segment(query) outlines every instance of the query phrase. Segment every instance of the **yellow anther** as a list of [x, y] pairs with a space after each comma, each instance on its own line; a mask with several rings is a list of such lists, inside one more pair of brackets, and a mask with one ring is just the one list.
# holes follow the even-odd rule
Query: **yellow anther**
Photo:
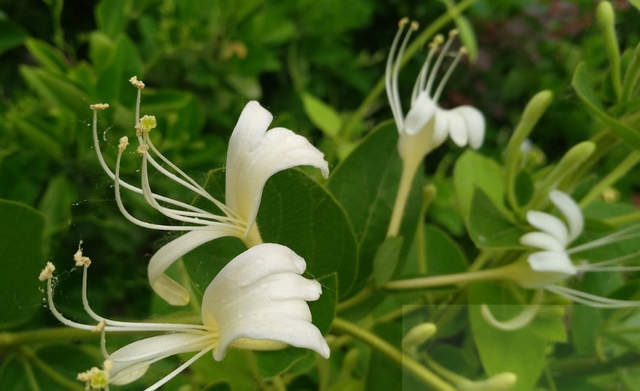
[[137, 76], [134, 76], [130, 78], [129, 81], [133, 86], [141, 90], [142, 89], [144, 89], [145, 85], [143, 82], [137, 79]]
[[409, 22], [409, 18], [408, 17], [404, 17], [399, 21], [398, 25], [400, 29], [404, 28]]
[[94, 104], [90, 105], [90, 108], [93, 110], [103, 110], [109, 107], [109, 104], [103, 103], [97, 103], [99, 104]]
[[73, 258], [75, 262], [76, 266], [80, 267], [81, 266], [88, 266], [92, 263], [91, 262], [90, 258], [88, 257], [83, 256], [82, 248], [78, 248], [77, 252], [74, 254]]
[[157, 122], [155, 116], [145, 115], [140, 120], [140, 124], [143, 128], [144, 130], [148, 131], [156, 127], [157, 126]]
[[147, 146], [149, 145], [139, 145], [137, 149], [137, 153], [140, 153], [138, 154], [143, 155], [147, 153], [149, 147]]
[[126, 136], [124, 136], [120, 138], [118, 146], [118, 150], [121, 152], [123, 152], [125, 150], [129, 143], [128, 141], [128, 137]]
[[463, 56], [464, 55], [468, 54], [468, 49], [464, 46], [459, 49], [459, 54], [460, 52]]
[[451, 29], [453, 30], [449, 31], [449, 37], [454, 37], [458, 35], [459, 33], [458, 29]]
[[434, 37], [433, 42], [438, 45], [444, 43], [444, 36], [442, 34], [438, 34]]
[[41, 272], [39, 276], [39, 280], [41, 281], [45, 281], [49, 279], [52, 275], [55, 270], [55, 266], [50, 262], [47, 262], [46, 266], [45, 267]]
[[106, 325], [106, 322], [103, 318], [94, 328], [92, 331], [93, 332], [101, 332], [105, 329]]
[[416, 21], [412, 21], [410, 25], [410, 27], [413, 31], [417, 31], [419, 27], [419, 23]]

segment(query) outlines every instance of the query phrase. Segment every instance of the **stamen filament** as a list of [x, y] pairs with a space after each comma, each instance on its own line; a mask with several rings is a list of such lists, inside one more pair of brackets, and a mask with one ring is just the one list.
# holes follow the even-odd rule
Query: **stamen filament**
[[172, 379], [197, 360], [205, 354], [212, 350], [214, 346], [211, 346], [205, 349], [204, 349], [195, 355], [177, 368], [169, 374], [164, 377], [153, 385], [143, 391], [154, 391]]
[[610, 299], [594, 295], [557, 285], [550, 285], [545, 287], [545, 289], [578, 303], [598, 308], [620, 308], [632, 306], [640, 306], [640, 301], [630, 301]]
[[640, 237], [640, 233], [627, 234], [630, 231], [639, 228], [640, 224], [636, 224], [619, 231], [588, 243], [578, 246], [572, 248], [566, 251], [568, 254], [572, 254], [584, 251], [590, 249], [598, 247], [619, 241]]
[[445, 86], [453, 71], [459, 62], [462, 57], [466, 51], [461, 49], [457, 54], [454, 60], [447, 70], [445, 74], [441, 80], [435, 93], [434, 92], [433, 100], [437, 103]]
[[397, 81], [397, 73], [394, 69], [399, 68], [399, 63], [402, 57], [402, 52], [396, 54], [396, 49], [405, 27], [408, 22], [408, 18], [404, 17], [399, 23], [399, 28], [394, 38], [387, 61], [385, 76], [385, 82], [386, 90], [393, 115], [397, 126], [400, 130], [403, 126], [403, 114], [401, 110]]
[[456, 35], [453, 31], [449, 35], [449, 37], [444, 45], [440, 54], [437, 59], [431, 72], [426, 86], [423, 90], [429, 94], [431, 93], [431, 89], [435, 80], [436, 75], [446, 54], [448, 51]]

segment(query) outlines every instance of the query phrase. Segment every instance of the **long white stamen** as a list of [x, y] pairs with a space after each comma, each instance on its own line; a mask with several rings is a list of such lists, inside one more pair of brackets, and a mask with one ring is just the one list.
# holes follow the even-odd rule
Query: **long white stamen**
[[534, 294], [532, 301], [524, 310], [514, 317], [506, 321], [500, 321], [495, 318], [490, 309], [486, 304], [482, 304], [481, 309], [481, 314], [486, 321], [493, 326], [501, 330], [508, 331], [512, 331], [517, 330], [526, 326], [533, 320], [539, 311], [541, 302], [542, 302], [544, 295], [544, 289], [538, 289]]
[[164, 377], [153, 385], [143, 391], [154, 391], [172, 379], [197, 360], [205, 354], [213, 349], [213, 345], [201, 351], [188, 360], [173, 371], [169, 374]]
[[578, 303], [598, 308], [620, 308], [632, 306], [640, 306], [640, 301], [630, 301], [610, 299], [564, 287], [557, 285], [550, 285], [545, 287], [545, 289]]
[[439, 40], [441, 36], [439, 34], [430, 44], [430, 49], [428, 54], [417, 78], [412, 92], [411, 102], [412, 106], [415, 102], [420, 92], [422, 92], [429, 72], [429, 68], [432, 60], [439, 47]]
[[151, 141], [147, 131], [143, 131], [143, 135], [138, 137], [140, 145], [147, 145], [156, 155], [160, 159], [183, 177], [184, 180], [167, 170], [155, 161], [155, 159], [151, 156], [147, 157], [149, 163], [162, 174], [180, 184], [213, 203], [224, 213], [231, 218], [236, 217], [232, 211], [225, 205], [213, 197], [196, 182], [169, 160], [161, 154]]
[[[93, 125], [93, 137], [94, 147], [99, 163], [107, 175], [113, 180], [115, 179], [115, 174], [107, 165], [101, 153], [97, 129], [97, 110], [94, 108]], [[157, 200], [171, 204], [191, 211], [191, 212], [175, 212], [178, 213], [183, 213], [187, 216], [187, 213], [193, 213], [197, 214], [202, 213], [207, 213], [207, 212], [199, 208], [193, 206], [189, 204], [156, 194], [152, 196]], [[120, 180], [120, 185], [126, 189], [139, 194], [143, 193], [141, 189], [126, 182], [127, 181]]]
[[431, 94], [431, 91], [437, 72], [439, 69], [443, 60], [447, 53], [454, 39], [457, 34], [456, 30], [452, 30], [449, 34], [449, 38], [444, 45], [440, 54], [437, 59], [431, 72], [428, 79], [426, 87], [423, 89], [429, 94]]
[[392, 92], [395, 94], [394, 99], [396, 103], [396, 108], [401, 120], [402, 128], [404, 125], [403, 113], [401, 99], [399, 94], [398, 81], [399, 70], [401, 66], [402, 59], [404, 55], [405, 50], [413, 31], [417, 30], [418, 26], [417, 22], [411, 22], [410, 27], [407, 32], [403, 40], [399, 50], [393, 67], [392, 84]]
[[[120, 211], [126, 219], [135, 224], [145, 228], [170, 231], [190, 231], [204, 229], [208, 229], [213, 223], [212, 223], [207, 226], [200, 227], [186, 226], [171, 226], [148, 223], [138, 219], [131, 215], [125, 208], [121, 198], [120, 189], [120, 181], [119, 176], [121, 159], [123, 151], [119, 151], [117, 156], [114, 182], [114, 186], [116, 202]], [[219, 223], [222, 225], [231, 229], [236, 229], [236, 227], [228, 226], [230, 225]], [[239, 232], [244, 232], [239, 228], [237, 228]]]
[[459, 62], [462, 56], [466, 53], [466, 49], [462, 48], [458, 52], [454, 60], [450, 66], [441, 80], [435, 93], [434, 92], [433, 100], [437, 103], [445, 86], [453, 71]]
[[640, 237], [640, 233], [635, 233], [629, 234], [628, 232], [635, 229], [639, 228], [640, 224], [636, 224], [619, 231], [601, 238], [567, 250], [567, 254], [572, 254], [584, 251], [590, 249], [603, 246], [612, 243], [634, 238], [636, 237]]
[[401, 55], [396, 55], [396, 50], [398, 43], [406, 25], [409, 21], [408, 18], [403, 18], [399, 23], [399, 28], [394, 38], [387, 61], [385, 75], [385, 82], [386, 90], [389, 102], [398, 130], [401, 130], [403, 126], [403, 114], [400, 107], [398, 106], [399, 100], [398, 95], [399, 97], [397, 82], [393, 82], [394, 69], [396, 62], [396, 57], [401, 59]]

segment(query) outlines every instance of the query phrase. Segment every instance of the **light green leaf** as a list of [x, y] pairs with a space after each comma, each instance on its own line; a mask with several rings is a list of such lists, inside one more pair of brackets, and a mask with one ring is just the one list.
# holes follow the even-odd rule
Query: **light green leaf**
[[305, 111], [307, 115], [316, 127], [322, 131], [326, 135], [330, 137], [336, 137], [342, 125], [342, 121], [339, 115], [333, 108], [317, 98], [306, 92], [302, 94], [302, 100]]
[[[116, 48], [111, 63], [99, 75], [97, 90], [101, 101], [111, 102], [120, 100], [120, 93], [122, 90], [131, 91], [132, 98], [123, 101], [132, 101], [135, 96], [135, 88], [127, 81], [133, 76], [142, 77], [143, 65], [141, 58], [135, 45], [128, 36], [122, 35], [116, 42]], [[105, 46], [105, 51], [100, 55], [109, 56]]]
[[514, 248], [521, 247], [519, 238], [527, 232], [515, 225], [502, 214], [496, 207], [486, 194], [481, 189], [477, 188], [472, 193], [473, 197], [469, 220], [469, 233], [476, 246], [483, 249]]
[[499, 320], [506, 320], [518, 314], [523, 308], [511, 296], [506, 289], [492, 283], [476, 283], [469, 289], [469, 314], [472, 331], [483, 367], [489, 377], [504, 372], [510, 372], [516, 374], [518, 381], [510, 391], [529, 391], [533, 389], [545, 365], [545, 342], [532, 332], [532, 325], [514, 331], [505, 331], [496, 329], [484, 320], [480, 311], [481, 304], [488, 304], [495, 317]]
[[460, 206], [460, 210], [465, 220], [469, 221], [469, 213], [475, 188], [482, 189], [500, 211], [507, 213], [506, 207], [503, 202], [504, 190], [503, 175], [500, 166], [493, 160], [478, 153], [471, 150], [466, 150], [458, 159], [454, 168], [454, 184], [458, 201]]
[[41, 151], [54, 161], [59, 162], [63, 160], [63, 152], [60, 144], [42, 129], [24, 119], [20, 118], [13, 123], [19, 131], [21, 136], [28, 140], [30, 146], [35, 150]]
[[629, 0], [629, 4], [630, 2], [639, 12], [640, 10], [640, 0]]
[[54, 73], [65, 74], [69, 69], [67, 62], [63, 56], [58, 50], [47, 43], [36, 39], [31, 38], [26, 41], [25, 45], [29, 51], [43, 68], [48, 71]]
[[[399, 183], [401, 171], [401, 161], [397, 151], [398, 134], [394, 122], [389, 122], [373, 130], [346, 159], [333, 171], [327, 184], [328, 188], [344, 208], [354, 229], [360, 248], [358, 279], [361, 288], [373, 271], [373, 259], [378, 248], [385, 239]], [[422, 192], [422, 175], [419, 171], [413, 181], [399, 235], [405, 238], [398, 267], [400, 268], [412, 242], [419, 217]]]
[[98, 28], [107, 35], [112, 38], [117, 38], [125, 29], [129, 20], [129, 14], [131, 7], [131, 0], [103, 0], [95, 7], [95, 15]]
[[102, 32], [98, 31], [91, 33], [89, 41], [89, 57], [96, 71], [97, 76], [102, 75], [112, 62], [115, 55], [117, 47], [114, 41]]
[[70, 224], [71, 220], [71, 206], [75, 198], [75, 190], [65, 174], [61, 174], [51, 179], [43, 196], [38, 207], [45, 217], [45, 235], [50, 236], [55, 233], [61, 231], [66, 230]]
[[580, 63], [575, 72], [572, 81], [572, 85], [579, 96], [589, 109], [607, 125], [611, 130], [615, 134], [624, 141], [632, 148], [640, 150], [640, 133], [630, 128], [607, 114], [591, 85], [591, 81], [585, 63]]
[[394, 273], [398, 264], [403, 241], [403, 237], [392, 237], [386, 239], [378, 249], [375, 255], [373, 263], [373, 281], [376, 288], [380, 288], [390, 280]]
[[38, 288], [42, 285], [38, 280], [38, 276], [44, 265], [43, 260], [43, 237], [45, 222], [42, 214], [30, 207], [13, 201], [0, 200], [0, 254], [2, 254], [2, 265], [3, 271], [0, 276], [0, 329], [19, 325], [27, 321], [39, 310], [42, 296]]
[[477, 45], [477, 41], [475, 33], [469, 21], [466, 17], [462, 15], [458, 15], [455, 19], [456, 27], [458, 28], [460, 35], [460, 39], [462, 43], [468, 52], [468, 58], [471, 63], [475, 63], [477, 56], [478, 50]]
[[20, 73], [28, 85], [33, 89], [46, 101], [53, 107], [65, 108], [72, 111], [77, 117], [82, 118], [90, 116], [89, 106], [91, 102], [87, 98], [86, 94], [77, 87], [60, 77], [45, 70], [24, 66], [20, 66]]

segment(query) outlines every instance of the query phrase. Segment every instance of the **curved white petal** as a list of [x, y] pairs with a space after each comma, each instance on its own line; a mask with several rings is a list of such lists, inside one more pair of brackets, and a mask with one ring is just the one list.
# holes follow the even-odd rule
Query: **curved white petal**
[[257, 215], [264, 186], [267, 180], [274, 174], [280, 171], [297, 166], [308, 165], [320, 169], [325, 179], [329, 174], [328, 164], [324, 159], [324, 155], [305, 138], [287, 129], [281, 128], [276, 128], [266, 131], [273, 116], [256, 102], [252, 101], [248, 103], [243, 111], [230, 139], [227, 159], [226, 174], [226, 205], [235, 212], [247, 222], [248, 233]]
[[468, 144], [474, 149], [478, 149], [483, 143], [485, 132], [485, 122], [483, 114], [478, 110], [471, 106], [459, 106], [450, 111], [454, 113], [458, 113], [465, 123], [468, 135]]
[[144, 375], [150, 364], [172, 355], [197, 351], [204, 349], [214, 343], [213, 338], [205, 339], [202, 334], [180, 333], [176, 333], [151, 337], [140, 340], [127, 345], [116, 351], [108, 357], [113, 361], [113, 366], [110, 373], [111, 383], [118, 385], [127, 384], [132, 382]]
[[461, 114], [457, 111], [449, 110], [448, 112], [449, 128], [449, 132], [450, 136], [453, 141], [457, 146], [461, 147], [465, 146], [468, 142], [468, 131], [465, 120]]
[[449, 124], [448, 113], [447, 111], [439, 108], [437, 108], [435, 115], [435, 125], [434, 132], [432, 140], [432, 149], [436, 148], [446, 141], [449, 134], [448, 131]]
[[403, 132], [404, 132], [410, 135], [414, 135], [420, 132], [433, 117], [436, 111], [437, 105], [431, 98], [428, 93], [422, 91], [417, 97], [414, 103], [411, 107], [405, 119]]
[[569, 234], [568, 241], [571, 242], [581, 235], [584, 227], [584, 218], [579, 206], [572, 198], [565, 193], [557, 190], [555, 190], [550, 192], [549, 197], [554, 205], [557, 207], [567, 220], [569, 229]]
[[558, 218], [547, 213], [536, 211], [527, 211], [526, 218], [531, 225], [552, 236], [557, 239], [557, 241], [563, 244], [563, 248], [566, 248], [569, 240], [569, 234], [566, 225]]
[[520, 239], [520, 243], [527, 246], [538, 248], [551, 251], [564, 252], [565, 248], [563, 244], [559, 242], [556, 238], [546, 233], [537, 231], [524, 234]]
[[212, 227], [207, 229], [197, 230], [189, 232], [166, 244], [155, 253], [151, 259], [148, 266], [148, 274], [151, 286], [156, 293], [171, 305], [186, 305], [189, 301], [189, 294], [186, 289], [165, 274], [164, 273], [173, 263], [195, 248], [207, 242], [221, 237], [230, 236], [236, 236], [231, 229], [227, 229], [216, 227]]
[[232, 345], [252, 349], [268, 349], [283, 347], [272, 342], [277, 342], [314, 350], [324, 357], [329, 357], [329, 348], [321, 333], [311, 322], [311, 314], [306, 301], [317, 300], [321, 293], [321, 285], [316, 281], [301, 277], [306, 267], [304, 260], [287, 247], [281, 245], [268, 243], [255, 246], [236, 257], [220, 271], [204, 293], [202, 311], [204, 324], [218, 327], [220, 340], [214, 352], [214, 359], [220, 360], [224, 358], [227, 348]]
[[569, 275], [576, 275], [577, 270], [566, 253], [554, 251], [542, 251], [530, 254], [527, 260], [529, 264], [534, 271], [545, 272], [554, 272]]

